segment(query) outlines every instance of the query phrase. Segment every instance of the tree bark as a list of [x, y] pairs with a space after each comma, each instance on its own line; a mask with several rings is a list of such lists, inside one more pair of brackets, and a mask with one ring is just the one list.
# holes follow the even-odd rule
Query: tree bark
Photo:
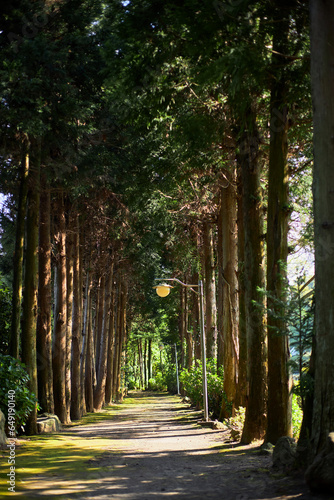
[[105, 392], [107, 372], [108, 352], [108, 348], [110, 328], [110, 319], [112, 315], [111, 310], [112, 289], [113, 277], [113, 267], [108, 265], [109, 269], [106, 281], [104, 302], [102, 327], [101, 331], [99, 352], [100, 353], [97, 374], [97, 385], [94, 392], [94, 409], [101, 409], [105, 401]]
[[96, 312], [95, 333], [94, 344], [95, 342], [96, 364], [96, 371], [98, 374], [100, 359], [100, 355], [101, 341], [103, 326], [104, 311], [106, 291], [106, 284], [105, 273], [100, 278], [98, 284], [97, 291]]
[[[39, 235], [39, 216], [40, 194], [40, 175], [41, 153], [41, 144], [39, 140], [38, 142], [32, 145], [31, 154], [31, 167], [29, 171], [28, 188], [27, 227], [25, 273], [23, 299], [22, 343], [22, 362], [26, 365], [26, 369], [29, 376], [28, 389], [38, 397], [37, 366], [36, 337], [36, 333], [38, 309], [38, 257]], [[28, 419], [26, 427], [26, 434], [31, 435], [37, 433], [37, 403]]]
[[248, 368], [248, 345], [247, 340], [246, 317], [245, 288], [245, 271], [244, 267], [245, 263], [244, 221], [243, 201], [242, 190], [242, 185], [240, 168], [238, 168], [237, 177], [238, 215], [237, 214], [238, 236], [238, 279], [239, 301], [239, 373], [237, 395], [238, 393], [238, 402], [236, 402], [236, 406], [247, 407], [248, 381], [248, 376], [247, 372]]
[[56, 262], [56, 293], [54, 323], [53, 365], [53, 383], [55, 412], [63, 424], [68, 422], [65, 385], [66, 340], [67, 328], [67, 287], [66, 250], [66, 228], [65, 211], [63, 195], [61, 193], [58, 197], [56, 205], [56, 225], [55, 244], [57, 249]]
[[215, 359], [217, 354], [217, 336], [216, 313], [216, 294], [215, 275], [214, 252], [214, 245], [212, 227], [211, 223], [208, 221], [204, 221], [203, 226], [203, 243], [204, 259], [205, 281], [205, 308], [206, 330], [206, 349], [207, 357], [210, 358]]
[[76, 421], [82, 417], [82, 389], [80, 373], [81, 358], [80, 360], [82, 332], [81, 330], [82, 320], [82, 312], [80, 286], [81, 281], [80, 274], [80, 249], [79, 226], [79, 217], [77, 213], [73, 222], [74, 240], [73, 244], [74, 248], [73, 277], [73, 299], [72, 322], [72, 348], [71, 371], [71, 386], [73, 389], [71, 392], [71, 418]]
[[262, 196], [260, 180], [260, 166], [258, 160], [258, 147], [259, 141], [255, 115], [250, 106], [246, 117], [245, 130], [240, 139], [238, 160], [241, 168], [243, 193], [245, 252], [245, 292], [246, 324], [248, 344], [249, 379], [249, 390], [245, 422], [242, 437], [242, 443], [248, 443], [255, 439], [262, 439], [265, 433], [266, 425], [266, 339], [264, 320], [264, 294], [258, 290], [265, 285], [263, 263], [264, 255], [263, 232], [263, 219]]
[[13, 282], [12, 305], [11, 334], [9, 348], [9, 354], [19, 360], [20, 336], [21, 306], [22, 298], [23, 268], [24, 244], [25, 224], [25, 220], [27, 208], [28, 180], [29, 170], [29, 146], [25, 141], [22, 146], [21, 175], [16, 228], [15, 246], [13, 260]]
[[274, 444], [282, 436], [292, 436], [292, 381], [288, 366], [289, 356], [289, 340], [285, 316], [286, 312], [286, 272], [288, 249], [287, 237], [288, 233], [288, 176], [287, 153], [288, 111], [286, 101], [286, 84], [284, 72], [284, 68], [290, 61], [283, 55], [288, 54], [289, 20], [290, 2], [281, 2], [277, 2], [273, 9], [274, 31], [273, 40], [271, 97], [270, 108], [271, 117], [270, 128], [269, 173], [268, 192], [267, 239], [267, 308], [269, 312], [267, 320], [268, 330], [268, 416], [266, 440]]
[[93, 339], [92, 312], [92, 294], [90, 290], [88, 301], [87, 320], [86, 356], [85, 371], [85, 392], [86, 412], [92, 412], [94, 408], [93, 399], [93, 387], [94, 379], [93, 372], [95, 369], [93, 352], [94, 348]]
[[66, 293], [66, 305], [67, 309], [66, 316], [67, 319], [66, 324], [66, 348], [65, 371], [65, 384], [66, 402], [67, 422], [70, 422], [71, 414], [72, 385], [71, 380], [72, 341], [73, 327], [73, 303], [74, 289], [73, 285], [74, 277], [74, 217], [72, 213], [69, 213], [68, 228], [66, 239], [66, 282], [67, 286]]
[[112, 388], [113, 378], [112, 376], [113, 372], [113, 351], [114, 347], [115, 327], [115, 316], [114, 312], [115, 308], [115, 287], [113, 281], [112, 288], [112, 294], [110, 312], [109, 330], [108, 343], [108, 348], [107, 371], [106, 381], [105, 400], [107, 405], [112, 403], [112, 396], [113, 392]]
[[221, 200], [222, 242], [223, 272], [222, 276], [223, 322], [223, 354], [224, 376], [224, 391], [226, 395], [227, 401], [235, 406], [236, 400], [236, 392], [238, 380], [239, 349], [238, 326], [239, 315], [238, 292], [237, 267], [238, 258], [237, 251], [237, 209], [236, 186], [235, 172], [231, 172], [225, 171], [226, 185], [221, 188]]
[[314, 134], [314, 180], [313, 184], [314, 206], [315, 252], [315, 329], [316, 345], [314, 399], [312, 431], [312, 446], [313, 456], [319, 453], [324, 446], [329, 433], [334, 431], [334, 316], [333, 312], [334, 280], [333, 252], [334, 246], [334, 180], [333, 169], [334, 147], [333, 135], [334, 125], [333, 72], [334, 60], [334, 3], [328, 0], [319, 1], [311, 0], [310, 4], [311, 26], [311, 82], [312, 86]]
[[224, 340], [223, 319], [224, 315], [223, 302], [223, 278], [224, 274], [223, 269], [224, 269], [223, 262], [223, 218], [222, 207], [220, 204], [220, 208], [218, 212], [217, 231], [217, 269], [218, 273], [217, 290], [217, 367], [224, 367]]
[[44, 177], [42, 181], [43, 189], [41, 190], [40, 205], [39, 247], [39, 281], [38, 302], [37, 335], [37, 346], [38, 396], [40, 407], [43, 412], [54, 413], [53, 385], [52, 378], [52, 336], [51, 313], [52, 294], [51, 291], [51, 231], [50, 224], [51, 200], [50, 189]]

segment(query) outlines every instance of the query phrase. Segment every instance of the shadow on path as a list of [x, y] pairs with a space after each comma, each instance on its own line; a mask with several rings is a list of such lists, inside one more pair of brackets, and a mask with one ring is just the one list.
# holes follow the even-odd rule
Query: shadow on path
[[322, 497], [313, 497], [308, 492], [302, 478], [292, 478], [274, 474], [271, 465], [271, 457], [260, 455], [256, 446], [243, 446], [226, 442], [228, 435], [227, 431], [216, 431], [196, 425], [194, 419], [200, 416], [173, 396], [142, 393], [131, 393], [128, 403], [126, 398], [119, 411], [113, 414], [112, 419], [92, 424], [67, 428], [64, 432], [68, 437], [79, 437], [90, 441], [105, 439], [105, 445], [100, 454], [86, 463], [87, 467], [81, 474], [70, 474], [66, 477], [33, 477], [27, 482], [28, 492], [23, 498], [54, 498], [70, 500], [79, 499], [150, 500], [170, 497], [193, 500], [265, 500], [300, 499], [309, 500]]

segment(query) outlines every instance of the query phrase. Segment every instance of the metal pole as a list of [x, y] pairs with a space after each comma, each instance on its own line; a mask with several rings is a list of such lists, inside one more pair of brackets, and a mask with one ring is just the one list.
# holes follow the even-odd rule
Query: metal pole
[[207, 384], [206, 361], [206, 347], [205, 338], [204, 315], [204, 306], [203, 285], [202, 280], [199, 280], [198, 289], [199, 287], [200, 305], [200, 325], [201, 343], [202, 365], [203, 389], [203, 397], [204, 417], [204, 421], [209, 421], [208, 406], [208, 399]]
[[179, 385], [178, 367], [177, 348], [176, 343], [174, 344], [175, 348], [175, 357], [176, 369], [177, 385], [177, 392], [178, 396], [180, 394]]

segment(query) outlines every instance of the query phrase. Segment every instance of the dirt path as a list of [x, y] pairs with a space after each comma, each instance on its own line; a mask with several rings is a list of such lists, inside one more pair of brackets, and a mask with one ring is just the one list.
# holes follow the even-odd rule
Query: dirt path
[[170, 498], [197, 500], [243, 500], [258, 499], [283, 500], [302, 499], [309, 500], [317, 498], [310, 495], [302, 479], [288, 478], [273, 472], [271, 465], [271, 457], [260, 455], [256, 446], [243, 447], [228, 442], [228, 432], [200, 427], [197, 423], [199, 415], [175, 397], [161, 394], [156, 396], [137, 393], [131, 395], [130, 403], [124, 402], [113, 418], [96, 424], [68, 428], [64, 432], [75, 439], [79, 437], [92, 442], [103, 439], [104, 446], [100, 446], [101, 453], [87, 463], [87, 475], [83, 470], [84, 480], [78, 480], [77, 476], [57, 477], [56, 472], [52, 478], [45, 476], [32, 477], [27, 481], [25, 498], [91, 499], [104, 500], [146, 500]]

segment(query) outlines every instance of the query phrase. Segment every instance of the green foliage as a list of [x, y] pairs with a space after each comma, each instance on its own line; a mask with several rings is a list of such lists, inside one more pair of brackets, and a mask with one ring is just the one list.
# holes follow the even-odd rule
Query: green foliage
[[9, 290], [5, 285], [0, 273], [0, 354], [4, 354], [7, 352], [9, 341], [10, 332], [11, 310], [11, 294]]
[[244, 424], [245, 420], [246, 408], [240, 406], [239, 408], [235, 410], [235, 414], [228, 419], [224, 419], [224, 423], [230, 427], [236, 428], [242, 431]]
[[0, 355], [0, 408], [4, 414], [7, 422], [8, 422], [8, 390], [15, 390], [15, 426], [17, 431], [24, 430], [24, 426], [30, 414], [33, 410], [37, 401], [36, 396], [28, 390], [27, 385], [29, 378], [24, 365], [19, 361], [7, 355]]
[[293, 394], [292, 401], [292, 415], [293, 437], [297, 439], [298, 439], [302, 423], [303, 417], [303, 411], [298, 401], [300, 401], [300, 397], [299, 399], [296, 394]]
[[[216, 364], [213, 360], [210, 360], [207, 365], [207, 379], [209, 412], [211, 413], [213, 418], [219, 418], [221, 408], [223, 399], [225, 396], [223, 389], [223, 370], [221, 366], [217, 371]], [[198, 360], [197, 363], [191, 370], [183, 369], [180, 375], [180, 380], [185, 390], [187, 395], [190, 399], [192, 404], [201, 409], [203, 405], [203, 390], [202, 383], [203, 379], [202, 374], [202, 364]]]
[[166, 378], [161, 372], [157, 372], [154, 377], [149, 379], [148, 384], [148, 389], [151, 391], [167, 391], [167, 387]]
[[314, 300], [313, 277], [308, 280], [303, 272], [297, 278], [294, 284], [289, 284], [285, 277], [284, 279], [284, 286], [282, 294], [282, 298], [277, 298], [270, 293], [264, 290], [258, 290], [262, 293], [270, 300], [270, 308], [267, 307], [260, 303], [255, 303], [255, 307], [265, 307], [268, 316], [276, 320], [280, 320], [283, 326], [283, 330], [276, 326], [269, 326], [272, 335], [289, 335], [291, 352], [291, 358], [289, 362], [290, 367], [295, 380], [294, 387], [294, 392], [301, 397], [301, 402], [303, 407], [305, 397], [308, 392], [313, 390], [313, 380], [308, 374], [308, 368], [312, 347], [314, 319]]

